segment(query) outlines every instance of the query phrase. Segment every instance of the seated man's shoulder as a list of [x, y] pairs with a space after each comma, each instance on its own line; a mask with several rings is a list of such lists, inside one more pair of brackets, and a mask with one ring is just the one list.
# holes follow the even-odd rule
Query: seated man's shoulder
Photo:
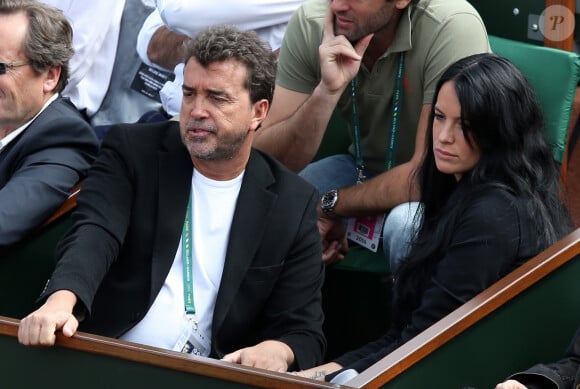
[[299, 32], [303, 33], [308, 32], [314, 34], [320, 31], [320, 39], [322, 36], [322, 32], [328, 6], [328, 0], [307, 0], [298, 7], [290, 20], [286, 35]]
[[469, 1], [465, 0], [432, 0], [428, 1], [422, 0], [418, 2], [418, 9], [424, 9], [429, 11], [429, 13], [443, 17], [459, 14], [472, 14], [479, 15], [477, 11]]
[[63, 120], [69, 120], [74, 122], [81, 121], [90, 127], [90, 125], [87, 120], [83, 117], [81, 113], [75, 106], [68, 98], [59, 97], [50, 104], [38, 117], [42, 120], [46, 120], [47, 117], [52, 117], [59, 118]]
[[175, 156], [179, 155], [179, 158], [189, 159], [187, 150], [184, 146], [180, 135], [179, 122], [175, 121], [163, 121], [165, 122], [145, 123], [119, 123], [111, 125], [103, 139], [101, 148], [113, 148], [125, 152], [131, 150], [131, 154], [140, 158], [151, 158], [159, 152], [169, 152]]
[[146, 123], [117, 123], [112, 125], [108, 131], [108, 133], [114, 134], [118, 136], [121, 134], [131, 138], [141, 138], [143, 141], [152, 139], [158, 141], [165, 138], [169, 138], [181, 142], [179, 123], [178, 121], [169, 121]]
[[94, 131], [89, 123], [69, 100], [64, 98], [58, 98], [41, 112], [31, 125], [31, 128], [38, 128], [44, 131], [50, 131], [63, 134], [72, 134], [76, 132], [85, 132], [94, 135]]
[[[297, 174], [292, 171], [272, 156], [259, 150], [253, 149], [253, 159], [259, 161], [263, 161], [272, 175], [276, 185], [280, 188], [281, 191], [288, 191], [294, 193], [302, 193], [309, 197], [317, 189]], [[256, 166], [256, 161], [250, 167]]]
[[323, 24], [328, 6], [328, 0], [306, 0], [301, 6], [298, 11], [302, 14], [304, 18], [308, 19], [317, 20], [321, 20]]
[[65, 142], [71, 147], [82, 144], [91, 146], [95, 152], [98, 147], [98, 140], [92, 126], [86, 121], [78, 110], [66, 99], [59, 98], [54, 101], [43, 111], [34, 120], [26, 130], [22, 138], [17, 142], [34, 142], [35, 148], [45, 148], [53, 146], [60, 146]]
[[[420, 26], [419, 31], [432, 36], [434, 31], [460, 30], [464, 29], [468, 32], [476, 31], [479, 33], [485, 31], [483, 21], [477, 10], [466, 0], [420, 0], [413, 12], [413, 19], [417, 19], [417, 24], [414, 31]], [[430, 38], [434, 39], [437, 37], [433, 36]]]

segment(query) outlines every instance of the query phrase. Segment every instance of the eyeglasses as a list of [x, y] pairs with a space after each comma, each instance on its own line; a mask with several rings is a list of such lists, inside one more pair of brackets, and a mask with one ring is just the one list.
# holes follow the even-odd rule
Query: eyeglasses
[[10, 62], [6, 63], [0, 62], [0, 75], [2, 75], [6, 73], [8, 68], [20, 67], [21, 66], [27, 65], [30, 63], [27, 61], [12, 61], [14, 62]]

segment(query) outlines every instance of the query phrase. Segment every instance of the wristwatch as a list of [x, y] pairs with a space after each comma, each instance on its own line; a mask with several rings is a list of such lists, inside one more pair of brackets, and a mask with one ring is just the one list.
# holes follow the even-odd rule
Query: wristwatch
[[334, 209], [338, 200], [338, 190], [334, 189], [327, 192], [322, 196], [321, 201], [321, 208], [325, 215], [334, 216]]

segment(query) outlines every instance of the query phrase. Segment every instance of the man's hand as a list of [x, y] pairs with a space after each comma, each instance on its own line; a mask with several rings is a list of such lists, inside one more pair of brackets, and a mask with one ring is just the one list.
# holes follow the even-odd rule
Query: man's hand
[[323, 250], [322, 260], [324, 264], [328, 265], [339, 262], [343, 260], [348, 249], [348, 244], [346, 236], [346, 230], [343, 218], [330, 218], [320, 212], [317, 223], [322, 242]]
[[322, 42], [319, 48], [320, 61], [322, 78], [321, 83], [329, 94], [342, 94], [347, 85], [357, 74], [359, 70], [363, 56], [374, 34], [369, 34], [358, 41], [354, 46], [342, 35], [336, 36], [334, 33], [334, 15], [330, 7], [327, 12], [324, 26]]
[[188, 38], [186, 35], [176, 33], [165, 26], [160, 26], [152, 36], [148, 45], [147, 51], [147, 55], [150, 61], [170, 71], [174, 69], [177, 64], [183, 62], [182, 48], [183, 44]]
[[18, 332], [18, 339], [21, 344], [28, 345], [35, 345], [50, 346], [54, 345], [56, 339], [55, 332], [60, 329], [66, 337], [70, 337], [75, 333], [78, 327], [78, 320], [73, 316], [72, 312], [77, 299], [73, 293], [67, 290], [61, 290], [52, 294], [47, 300], [44, 305], [20, 321]]
[[241, 349], [226, 355], [221, 360], [238, 364], [280, 372], [286, 372], [294, 361], [294, 356], [293, 352], [288, 345], [279, 341], [271, 340], [267, 340], [254, 346]]
[[495, 389], [527, 389], [527, 387], [519, 382], [515, 380], [508, 380], [506, 381], [501, 383], [496, 386]]

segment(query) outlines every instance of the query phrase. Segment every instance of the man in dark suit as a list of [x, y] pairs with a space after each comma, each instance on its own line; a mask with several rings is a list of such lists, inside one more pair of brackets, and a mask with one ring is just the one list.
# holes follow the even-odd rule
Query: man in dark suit
[[97, 152], [98, 144], [94, 132], [73, 105], [58, 96], [66, 84], [68, 76], [68, 62], [72, 54], [72, 28], [61, 12], [33, 1], [8, 0], [0, 2], [0, 117], [0, 247], [8, 246], [20, 240], [49, 217], [66, 199], [72, 187], [86, 174]]
[[241, 32], [231, 27], [210, 27], [187, 44], [180, 122], [116, 126], [111, 128], [104, 141], [100, 153], [83, 186], [74, 215], [74, 225], [57, 250], [58, 263], [44, 293], [45, 304], [23, 320], [19, 330], [19, 341], [26, 345], [52, 345], [55, 339], [54, 331], [62, 329], [65, 336], [72, 336], [82, 318], [80, 329], [149, 345], [223, 359], [231, 362], [279, 371], [309, 367], [321, 361], [326, 346], [322, 331], [321, 288], [323, 280], [322, 249], [316, 223], [317, 193], [314, 188], [270, 157], [251, 148], [254, 133], [266, 116], [272, 96], [275, 76], [275, 57], [253, 32]]

